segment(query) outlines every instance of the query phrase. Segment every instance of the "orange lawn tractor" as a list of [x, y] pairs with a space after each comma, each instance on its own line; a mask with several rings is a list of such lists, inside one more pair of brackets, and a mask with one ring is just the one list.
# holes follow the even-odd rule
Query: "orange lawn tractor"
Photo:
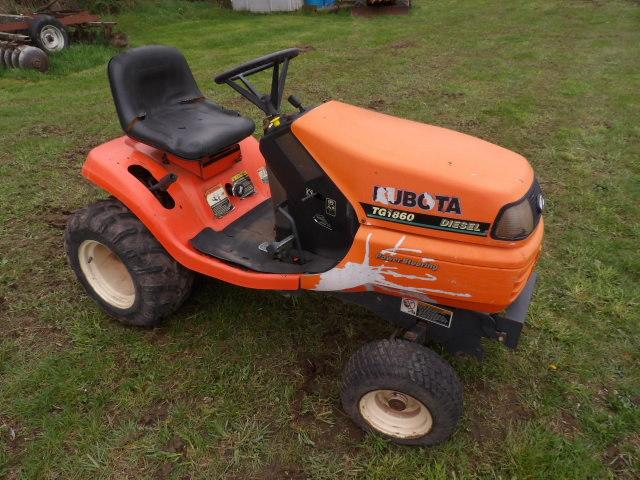
[[[83, 167], [83, 176], [113, 196], [74, 213], [65, 230], [65, 245], [70, 265], [88, 294], [111, 316], [128, 325], [152, 326], [177, 309], [188, 297], [195, 272], [243, 287], [281, 291], [314, 290], [365, 307], [390, 322], [397, 332], [389, 339], [369, 343], [356, 352], [345, 367], [341, 396], [344, 409], [359, 426], [401, 444], [433, 445], [449, 438], [462, 414], [462, 386], [452, 366], [422, 344], [428, 339], [442, 344], [448, 351], [482, 356], [480, 338], [489, 337], [516, 348], [536, 282], [535, 268], [543, 239], [543, 196], [531, 166], [522, 156], [479, 139], [442, 128], [388, 116], [335, 101], [308, 108], [293, 96], [288, 97], [295, 113], [283, 113], [281, 106], [288, 66], [299, 50], [289, 49], [263, 56], [217, 75], [215, 83], [229, 85], [266, 114], [262, 139], [253, 138], [254, 122], [203, 97], [181, 52], [166, 46], [144, 46], [118, 55], [109, 62], [108, 74], [118, 116], [125, 135], [92, 149]], [[258, 91], [248, 77], [271, 69], [271, 89], [265, 94]]]

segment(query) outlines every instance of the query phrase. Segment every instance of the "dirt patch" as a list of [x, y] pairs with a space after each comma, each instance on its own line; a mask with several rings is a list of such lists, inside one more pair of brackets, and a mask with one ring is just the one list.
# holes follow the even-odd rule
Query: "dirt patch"
[[276, 460], [266, 465], [265, 465], [263, 469], [250, 478], [257, 480], [280, 480], [284, 479], [295, 480], [301, 480], [309, 478], [300, 467], [285, 464], [277, 460]]
[[23, 454], [27, 447], [28, 443], [32, 441], [42, 433], [38, 431], [27, 430], [18, 420], [0, 415], [0, 444], [4, 445], [3, 449], [8, 453], [8, 458], [7, 462], [4, 466], [7, 470], [7, 479], [21, 478], [21, 473], [20, 461]]
[[441, 91], [441, 96], [450, 99], [458, 99], [463, 97], [466, 95], [462, 92], [447, 92], [443, 91], [442, 93]]
[[185, 452], [187, 446], [185, 441], [181, 437], [174, 435], [167, 443], [164, 448], [165, 451], [172, 453], [177, 453], [181, 454]]
[[403, 41], [397, 42], [391, 45], [392, 50], [393, 49], [403, 49], [412, 47], [416, 46], [416, 42], [412, 40], [407, 40]]
[[350, 455], [357, 455], [359, 449], [358, 444], [364, 440], [366, 433], [361, 429], [334, 404], [328, 411], [332, 423], [328, 423], [315, 417], [312, 413], [307, 413], [296, 417], [293, 423], [298, 430], [304, 433], [307, 438], [307, 443], [315, 449], [326, 450], [335, 452], [341, 450]]
[[51, 137], [66, 136], [72, 134], [73, 132], [70, 128], [66, 128], [62, 126], [58, 125], [45, 125], [47, 124], [39, 125], [37, 124], [29, 127], [28, 132], [30, 136], [45, 137]]
[[330, 358], [326, 354], [322, 355], [307, 355], [301, 354], [299, 360], [299, 366], [303, 377], [303, 381], [298, 391], [304, 394], [330, 394], [331, 392], [327, 391], [328, 384], [332, 383], [333, 379], [338, 373], [335, 368], [330, 362]]
[[317, 50], [316, 49], [315, 47], [309, 44], [302, 44], [304, 45], [299, 45], [294, 48], [296, 48], [302, 53], [313, 51]]
[[167, 418], [169, 406], [166, 402], [163, 402], [158, 404], [151, 406], [149, 410], [141, 417], [139, 423], [144, 426], [154, 426], [162, 421]]
[[41, 321], [34, 317], [23, 315], [21, 316], [13, 316], [8, 324], [0, 323], [0, 338], [12, 340], [16, 342], [15, 348], [32, 351], [38, 351], [43, 348], [59, 347], [60, 348], [71, 345], [71, 340], [68, 336], [66, 330], [59, 326], [46, 323]]
[[568, 412], [562, 412], [559, 418], [555, 420], [551, 423], [551, 427], [553, 430], [555, 432], [566, 437], [572, 437], [580, 432], [579, 423], [575, 417], [575, 416]]
[[120, 442], [121, 445], [124, 446], [136, 441], [140, 439], [144, 434], [143, 432], [139, 430], [135, 430], [126, 435]]
[[624, 465], [622, 460], [620, 448], [616, 444], [610, 444], [603, 455], [603, 462], [610, 468], [615, 471]]
[[170, 477], [170, 476], [173, 471], [173, 464], [169, 462], [163, 462], [159, 467], [154, 477], [157, 480], [163, 480]]
[[367, 108], [377, 111], [383, 111], [386, 105], [386, 103], [383, 99], [379, 98], [374, 98], [376, 99], [371, 100], [367, 106]]
[[621, 450], [616, 442], [609, 445], [605, 451], [602, 458], [603, 463], [611, 470], [613, 471], [618, 478], [639, 478], [634, 476], [630, 459]]
[[315, 437], [316, 444], [321, 448], [334, 449], [338, 437], [346, 437], [350, 442], [359, 443], [364, 440], [366, 433], [360, 428], [348, 417], [341, 411], [337, 411], [334, 408], [334, 414], [336, 421], [333, 426], [327, 426], [327, 428], [321, 428]]
[[67, 165], [71, 164], [73, 165], [78, 164], [83, 162], [87, 155], [92, 145], [95, 146], [94, 142], [90, 144], [88, 143], [87, 145], [77, 146], [67, 150], [62, 154], [63, 159], [65, 160]]
[[[366, 342], [389, 335], [389, 327], [381, 320], [376, 318], [365, 310], [354, 306], [348, 306], [340, 302], [325, 303], [326, 307], [318, 321], [322, 322], [321, 339], [320, 344], [312, 347], [303, 342], [298, 343], [302, 347], [297, 352], [297, 361], [291, 370], [291, 377], [298, 377], [297, 388], [291, 403], [292, 417], [292, 427], [306, 437], [305, 441], [312, 447], [335, 451], [343, 451], [349, 454], [358, 454], [359, 444], [365, 436], [364, 432], [359, 428], [342, 412], [338, 395], [338, 380], [350, 353]], [[345, 323], [343, 318], [349, 318], [351, 322]]]
[[[323, 403], [323, 399], [327, 399], [333, 397], [335, 393], [335, 380], [340, 373], [331, 360], [335, 359], [335, 356], [311, 354], [299, 354], [299, 369], [302, 374], [302, 381], [293, 399], [292, 408], [294, 414], [293, 425], [306, 434], [310, 444], [317, 448], [335, 450], [339, 442], [337, 437], [345, 437], [352, 443], [359, 443], [364, 437], [364, 432], [360, 429], [339, 409], [339, 405], [329, 402]], [[312, 402], [320, 406], [319, 411], [305, 411], [304, 403], [306, 396], [313, 396]]]
[[633, 434], [631, 436], [616, 440], [608, 445], [601, 458], [604, 465], [612, 471], [617, 478], [638, 480], [637, 461], [634, 455], [629, 453], [629, 446], [631, 446], [632, 450], [640, 448], [640, 434]]
[[477, 406], [468, 414], [471, 421], [470, 434], [473, 439], [481, 443], [496, 443], [505, 439], [511, 424], [525, 422], [532, 417], [531, 411], [523, 404], [515, 387], [507, 385], [503, 385], [496, 388], [490, 388], [485, 382], [467, 389], [468, 402]]
[[64, 230], [66, 226], [69, 216], [74, 212], [58, 207], [54, 207], [47, 209], [43, 217], [46, 224], [58, 230]]
[[603, 409], [611, 412], [615, 412], [615, 408], [612, 405], [612, 397], [615, 395], [607, 387], [602, 386], [598, 389], [594, 398], [595, 402], [599, 407]]

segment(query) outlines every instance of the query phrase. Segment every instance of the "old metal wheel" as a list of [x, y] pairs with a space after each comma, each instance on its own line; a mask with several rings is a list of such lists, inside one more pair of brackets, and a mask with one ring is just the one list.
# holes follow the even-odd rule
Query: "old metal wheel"
[[59, 30], [56, 26], [50, 25], [46, 25], [40, 32], [40, 42], [44, 45], [46, 50], [51, 52], [56, 51], [62, 50], [66, 44], [63, 32]]
[[37, 15], [29, 22], [29, 35], [36, 46], [47, 53], [53, 53], [63, 50], [69, 46], [69, 35], [64, 25], [55, 17], [48, 15]]

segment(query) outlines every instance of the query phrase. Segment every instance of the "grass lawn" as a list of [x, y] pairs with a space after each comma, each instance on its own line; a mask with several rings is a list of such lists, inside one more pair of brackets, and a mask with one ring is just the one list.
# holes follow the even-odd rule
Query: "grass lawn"
[[215, 86], [211, 78], [226, 67], [281, 48], [300, 45], [307, 51], [291, 64], [288, 90], [310, 105], [332, 98], [475, 135], [524, 154], [534, 165], [547, 196], [545, 249], [539, 269], [541, 279], [519, 349], [515, 353], [488, 341], [486, 361], [454, 360], [465, 387], [465, 415], [457, 434], [444, 446], [428, 449], [398, 447], [362, 433], [342, 414], [338, 397], [340, 372], [349, 355], [364, 342], [390, 335], [389, 327], [364, 311], [311, 294], [294, 300], [202, 279], [185, 307], [154, 330], [125, 328], [106, 317], [83, 292], [66, 264], [61, 237], [68, 214], [105, 195], [82, 179], [79, 169], [89, 148], [120, 134], [106, 78], [106, 61], [116, 52], [101, 45], [76, 45], [53, 59], [53, 69], [45, 75], [22, 71], [0, 71], [0, 479], [234, 478], [289, 479], [377, 478], [428, 479], [463, 478], [640, 478], [640, 4], [630, 1], [417, 1], [409, 17], [352, 18], [346, 14], [302, 14], [259, 16], [224, 11], [205, 3], [164, 2], [116, 17], [133, 44], [166, 43], [183, 49], [205, 94], [259, 119], [258, 111], [228, 88]]

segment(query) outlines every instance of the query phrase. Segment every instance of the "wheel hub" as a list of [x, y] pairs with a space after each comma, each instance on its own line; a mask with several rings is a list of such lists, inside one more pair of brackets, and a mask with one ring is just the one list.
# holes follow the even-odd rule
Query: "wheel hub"
[[53, 26], [46, 26], [41, 30], [40, 34], [40, 38], [42, 42], [48, 51], [56, 51], [60, 50], [64, 48], [64, 37], [62, 32], [57, 28]]
[[406, 396], [402, 394], [394, 391], [387, 401], [388, 405], [392, 410], [400, 412], [405, 410], [407, 406], [407, 400]]
[[418, 438], [427, 434], [433, 426], [433, 420], [430, 410], [420, 401], [408, 394], [391, 390], [374, 390], [363, 395], [359, 403], [360, 413], [365, 421], [373, 428], [385, 434], [396, 438], [405, 439]]
[[78, 250], [78, 258], [81, 270], [90, 286], [103, 300], [116, 308], [123, 309], [131, 308], [135, 301], [135, 288], [132, 277], [127, 268], [117, 255], [110, 250], [107, 246], [95, 240], [84, 240]]

